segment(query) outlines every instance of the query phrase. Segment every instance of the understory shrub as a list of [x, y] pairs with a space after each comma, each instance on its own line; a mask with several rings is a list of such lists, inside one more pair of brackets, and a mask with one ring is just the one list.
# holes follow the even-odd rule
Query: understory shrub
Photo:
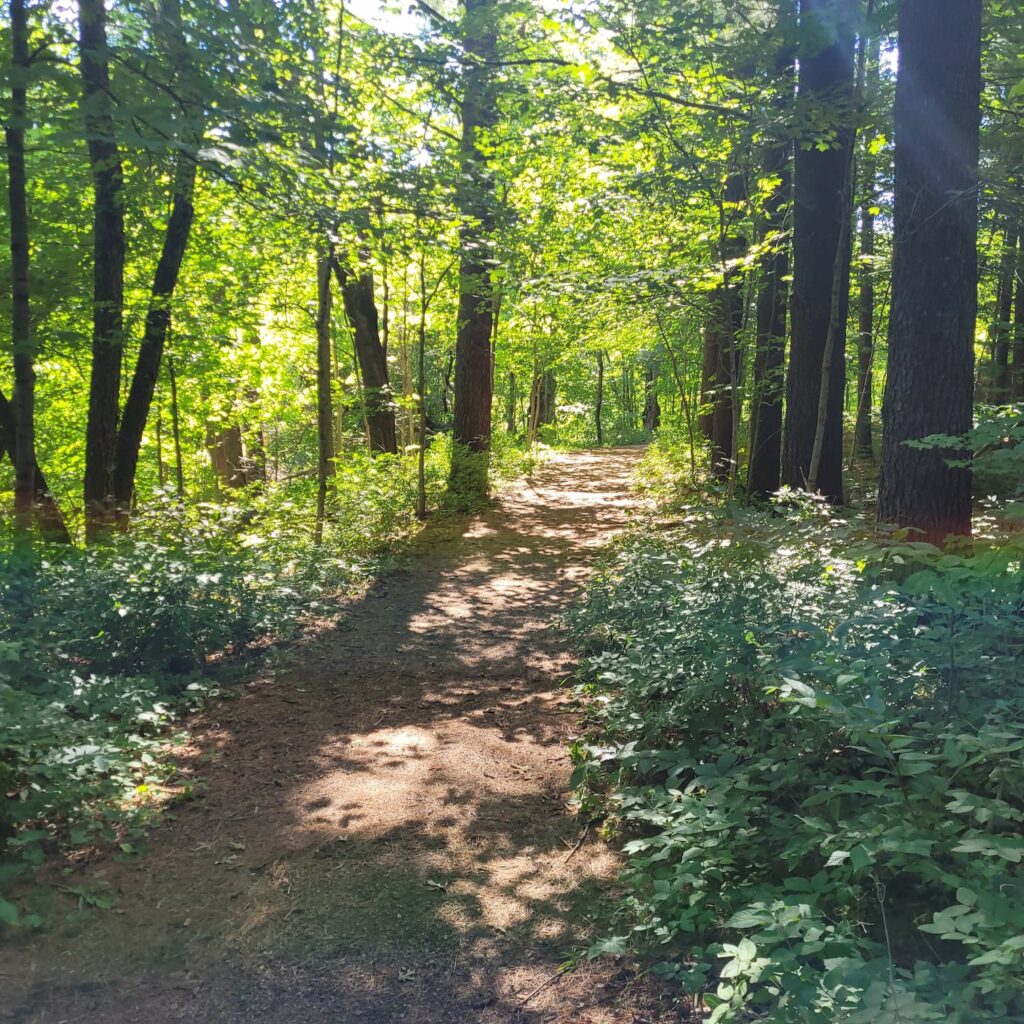
[[628, 860], [623, 894], [594, 953], [641, 950], [720, 1021], [813, 1022], [1007, 1022], [1024, 1020], [1024, 581], [1024, 546], [1014, 541], [952, 553], [900, 539], [882, 546], [860, 539], [867, 534], [808, 499], [766, 511], [708, 507], [683, 509], [680, 525], [660, 536], [632, 535], [610, 554], [572, 623], [585, 655], [582, 686], [594, 721], [588, 741], [577, 744], [575, 782], [583, 808], [622, 833]]
[[[416, 460], [348, 453], [338, 464], [322, 545], [314, 546], [315, 483], [307, 479], [267, 489], [252, 486], [225, 504], [181, 505], [168, 495], [143, 508], [133, 521], [131, 533], [85, 549], [50, 546], [30, 552], [12, 546], [0, 583], [0, 925], [34, 920], [2, 897], [6, 884], [42, 862], [47, 850], [97, 841], [127, 842], [166, 792], [188, 790], [168, 751], [168, 734], [180, 716], [213, 691], [224, 674], [210, 671], [225, 655], [263, 638], [279, 638], [328, 596], [350, 589], [372, 571], [375, 557], [415, 528]], [[427, 459], [428, 499], [436, 505], [446, 476], [446, 451], [440, 443]]]

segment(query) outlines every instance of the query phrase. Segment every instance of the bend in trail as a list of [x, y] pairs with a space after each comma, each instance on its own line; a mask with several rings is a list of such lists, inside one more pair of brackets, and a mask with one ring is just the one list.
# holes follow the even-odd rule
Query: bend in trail
[[407, 567], [384, 578], [333, 629], [306, 643], [276, 679], [254, 679], [240, 699], [216, 704], [198, 721], [193, 754], [208, 789], [205, 798], [174, 808], [175, 818], [151, 834], [148, 853], [125, 863], [88, 864], [70, 883], [84, 891], [109, 884], [117, 901], [114, 912], [84, 914], [81, 922], [7, 951], [0, 967], [0, 986], [13, 994], [8, 1019], [20, 1022], [88, 1021], [92, 1024], [156, 1024], [187, 1019], [215, 1022], [506, 1022], [574, 1021], [612, 1024], [655, 1019], [653, 996], [621, 993], [612, 968], [592, 965], [561, 977], [556, 970], [584, 926], [577, 909], [616, 873], [617, 856], [599, 840], [583, 835], [567, 808], [570, 741], [577, 723], [561, 683], [573, 669], [570, 652], [554, 620], [568, 605], [598, 545], [626, 525], [634, 501], [628, 489], [637, 449], [561, 454], [478, 518], [429, 529]]

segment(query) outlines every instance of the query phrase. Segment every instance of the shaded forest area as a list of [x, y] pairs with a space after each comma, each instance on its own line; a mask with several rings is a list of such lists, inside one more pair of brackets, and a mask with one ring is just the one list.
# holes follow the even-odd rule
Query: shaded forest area
[[[0, 600], [0, 885], [22, 886], [52, 853], [98, 843], [128, 846], [181, 784], [165, 744], [174, 723], [240, 672], [253, 643], [282, 639], [360, 588], [430, 515], [480, 511], [500, 482], [526, 475], [549, 450], [651, 442], [640, 475], [659, 529], [637, 531], [608, 554], [577, 617], [584, 700], [595, 698], [594, 732], [576, 745], [580, 808], [625, 845], [632, 885], [601, 949], [643, 952], [716, 1020], [1022, 1020], [1024, 800], [1020, 500], [1024, 488], [1024, 16], [1009, 0], [477, 0], [408, 6], [326, 0], [150, 0], [61, 4], [8, 0], [2, 36], [6, 208], [0, 314], [9, 341], [0, 372], [0, 495], [5, 558]], [[23, 890], [0, 902], [0, 926], [40, 926], [45, 915]]]

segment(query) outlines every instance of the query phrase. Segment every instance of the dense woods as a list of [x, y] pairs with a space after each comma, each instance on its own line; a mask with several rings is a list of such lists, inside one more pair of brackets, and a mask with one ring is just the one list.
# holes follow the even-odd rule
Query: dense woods
[[[379, 559], [433, 516], [483, 510], [500, 482], [527, 473], [547, 451], [652, 442], [641, 481], [681, 534], [633, 538], [608, 560], [577, 619], [586, 697], [619, 675], [590, 740], [576, 746], [580, 802], [627, 837], [636, 892], [622, 907], [604, 951], [654, 950], [661, 974], [708, 1004], [712, 1020], [1021, 1020], [1021, 863], [1020, 502], [1024, 477], [1024, 15], [1012, 0], [470, 0], [381, 4], [364, 0], [75, 0], [8, 0], [0, 31], [6, 198], [0, 319], [7, 340], [0, 370], [0, 624], [0, 870], [22, 880], [56, 847], [113, 839], [151, 814], [132, 793], [161, 777], [161, 737], [177, 712], [200, 705], [253, 640], [280, 637], [376, 572]], [[760, 809], [730, 807], [720, 780], [753, 764], [777, 777], [816, 841], [786, 843], [793, 827], [754, 774], [736, 783]], [[714, 816], [735, 845], [724, 860], [704, 839], [684, 855], [680, 837]], [[893, 936], [879, 892], [912, 884]], [[0, 927], [37, 919], [15, 898], [0, 898]], [[863, 802], [823, 807], [805, 779]], [[926, 786], [922, 771], [964, 776], [959, 789]]]

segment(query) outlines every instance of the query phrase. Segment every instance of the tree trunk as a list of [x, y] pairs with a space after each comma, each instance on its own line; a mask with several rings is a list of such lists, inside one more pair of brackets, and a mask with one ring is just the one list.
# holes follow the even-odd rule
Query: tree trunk
[[659, 363], [655, 358], [649, 358], [645, 363], [645, 372], [644, 383], [645, 401], [643, 415], [643, 428], [645, 432], [652, 433], [660, 427], [661, 417], [661, 412], [657, 388], [660, 371]]
[[787, 305], [787, 278], [789, 271], [788, 241], [783, 238], [787, 208], [791, 197], [790, 146], [780, 144], [766, 152], [763, 167], [766, 176], [777, 178], [778, 183], [765, 205], [765, 227], [768, 237], [776, 239], [762, 259], [760, 283], [756, 305], [757, 329], [751, 416], [750, 460], [748, 469], [747, 490], [750, 495], [764, 499], [778, 490], [780, 481]]
[[557, 389], [555, 376], [553, 370], [546, 370], [541, 376], [539, 384], [538, 401], [539, 401], [538, 422], [540, 426], [554, 424], [556, 417], [556, 399]]
[[[832, 502], [842, 501], [843, 410], [845, 383], [845, 328], [848, 308], [850, 245], [840, 246], [849, 217], [847, 181], [851, 140], [850, 120], [854, 77], [853, 40], [842, 0], [801, 0], [802, 44], [799, 71], [800, 116], [836, 134], [837, 142], [830, 149], [818, 150], [819, 137], [798, 140], [794, 164], [794, 201], [793, 276], [791, 302], [791, 347], [787, 385], [781, 481], [797, 489], [808, 486], [819, 415], [823, 367], [828, 347], [831, 351], [816, 487]], [[835, 281], [838, 262], [839, 280]]]
[[[371, 454], [383, 452], [394, 454], [398, 451], [395, 416], [389, 384], [386, 354], [380, 338], [378, 314], [374, 294], [373, 272], [364, 267], [357, 275], [347, 272], [336, 259], [334, 263], [335, 274], [341, 288], [346, 315], [353, 332], [355, 352], [359, 362]], [[412, 382], [407, 368], [406, 383]]]
[[[33, 475], [35, 490], [33, 501], [37, 522], [42, 536], [51, 541], [59, 543], [70, 544], [72, 540], [57, 501], [49, 490], [41, 468], [35, 463], [33, 467]], [[17, 425], [12, 403], [0, 391], [0, 457], [7, 456], [14, 463], [17, 446]]]
[[1015, 402], [1024, 398], [1024, 237], [1020, 237], [1018, 254], [1014, 300], [1011, 349], [1012, 355], [1012, 397]]
[[93, 230], [93, 307], [92, 354], [85, 457], [84, 496], [87, 539], [95, 539], [112, 523], [114, 471], [123, 342], [123, 320], [125, 241], [123, 201], [123, 171], [114, 131], [110, 85], [105, 0], [79, 0], [80, 67], [83, 89], [81, 105], [85, 126], [94, 197]]
[[180, 503], [184, 498], [184, 482], [183, 463], [180, 434], [180, 418], [177, 388], [177, 377], [173, 357], [169, 356], [167, 364], [171, 395], [171, 406], [172, 432], [175, 462], [175, 473], [176, 493]]
[[597, 441], [598, 446], [603, 445], [602, 411], [603, 407], [604, 391], [604, 359], [603, 352], [599, 350], [597, 353], [597, 367], [598, 373], [595, 406], [595, 421]]
[[236, 424], [225, 427], [214, 428], [212, 424], [207, 426], [207, 447], [217, 484], [233, 489], [243, 488], [246, 481], [241, 427]]
[[193, 198], [197, 169], [195, 150], [200, 143], [203, 132], [201, 120], [202, 101], [195, 95], [191, 65], [181, 22], [180, 0], [161, 0], [160, 18], [165, 52], [175, 72], [176, 88], [184, 106], [179, 140], [186, 148], [178, 153], [171, 212], [166, 228], [161, 253], [154, 275], [143, 335], [129, 392], [121, 417], [116, 439], [113, 490], [118, 520], [122, 528], [127, 526], [142, 438], [152, 403], [171, 320], [171, 303], [188, 243], [194, 216]]
[[27, 82], [31, 64], [29, 53], [27, 12], [24, 0], [10, 0], [12, 53], [10, 114], [5, 133], [7, 151], [10, 230], [12, 319], [11, 334], [14, 375], [13, 408], [14, 430], [13, 462], [14, 466], [14, 521], [19, 531], [27, 535], [32, 528], [37, 491], [35, 445], [35, 346], [33, 342], [30, 307], [29, 270], [30, 253], [25, 154], [25, 130], [28, 119], [27, 106]]
[[[792, 141], [787, 135], [773, 139], [763, 152], [762, 175], [777, 182], [764, 204], [763, 239], [771, 244], [761, 260], [759, 286], [756, 301], [756, 336], [750, 418], [750, 454], [748, 468], [747, 491], [751, 496], [764, 499], [778, 490], [780, 481], [786, 333], [789, 265], [789, 242], [784, 236], [788, 211], [792, 196]], [[793, 101], [795, 73], [795, 55], [791, 44], [785, 42], [777, 51], [774, 68], [778, 94], [775, 104], [783, 113]], [[778, 29], [787, 34], [795, 11], [795, 0], [779, 4]]]
[[1017, 245], [1021, 226], [1016, 212], [1012, 210], [1007, 214], [1005, 231], [1001, 253], [995, 315], [993, 327], [993, 353], [994, 371], [993, 376], [994, 398], [1000, 402], [1005, 402], [1011, 397], [1009, 360], [1013, 330], [1014, 302], [1014, 288], [1017, 266]]
[[971, 470], [947, 466], [951, 452], [910, 448], [904, 442], [937, 433], [961, 435], [972, 425], [973, 351], [977, 309], [977, 204], [979, 131], [981, 0], [903, 0], [899, 9], [899, 65], [895, 109], [894, 261], [887, 376], [883, 408], [883, 445], [878, 520], [920, 530], [926, 540], [939, 542], [948, 534], [969, 534], [971, 527]]
[[317, 503], [314, 536], [314, 542], [318, 545], [322, 542], [329, 481], [334, 472], [334, 450], [332, 394], [332, 372], [333, 368], [331, 326], [333, 300], [331, 286], [334, 257], [332, 246], [322, 241], [317, 263], [317, 303], [316, 328], [317, 428], [318, 450], [317, 475]]
[[449, 490], [462, 504], [473, 505], [486, 498], [488, 489], [488, 455], [491, 431], [492, 380], [490, 346], [493, 326], [492, 245], [494, 185], [480, 143], [480, 136], [495, 124], [497, 117], [492, 70], [488, 65], [495, 59], [497, 46], [494, 3], [490, 0], [464, 0], [464, 48], [469, 59], [463, 65], [464, 90], [461, 108], [460, 176], [456, 202], [462, 220], [458, 315], [456, 343], [453, 424], [453, 448]]

